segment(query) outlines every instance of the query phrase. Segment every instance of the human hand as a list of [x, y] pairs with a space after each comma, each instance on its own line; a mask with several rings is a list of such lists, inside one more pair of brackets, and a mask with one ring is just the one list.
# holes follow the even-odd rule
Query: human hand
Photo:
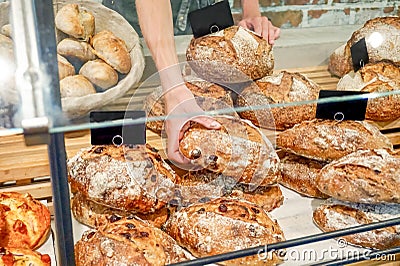
[[261, 36], [266, 40], [272, 45], [276, 42], [274, 41], [279, 38], [280, 32], [280, 28], [276, 27], [269, 21], [267, 17], [263, 16], [256, 16], [252, 17], [248, 17], [241, 20], [238, 24], [238, 25], [251, 30], [255, 32], [257, 34]]

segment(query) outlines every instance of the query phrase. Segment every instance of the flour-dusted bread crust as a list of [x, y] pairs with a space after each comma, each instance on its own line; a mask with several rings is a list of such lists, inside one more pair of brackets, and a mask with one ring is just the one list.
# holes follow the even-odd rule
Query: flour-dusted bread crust
[[78, 60], [83, 63], [92, 60], [96, 59], [96, 55], [94, 54], [94, 50], [90, 45], [89, 43], [70, 38], [65, 38], [58, 43], [57, 48], [57, 53], [71, 60], [77, 59]]
[[0, 266], [51, 266], [51, 259], [49, 255], [40, 253], [27, 248], [18, 248], [4, 247], [0, 247]]
[[283, 71], [270, 76], [263, 77], [243, 90], [238, 98], [237, 103], [240, 107], [251, 106], [261, 106], [265, 105], [267, 109], [257, 110], [252, 110], [241, 112], [240, 116], [253, 122], [257, 126], [282, 130], [289, 128], [303, 121], [315, 118], [316, 108], [316, 104], [304, 104], [296, 106], [278, 107], [270, 108], [270, 104], [288, 103], [313, 100], [318, 99], [320, 88], [317, 84], [303, 75], [297, 72], [292, 72]]
[[117, 147], [112, 145], [104, 146], [93, 146], [89, 148], [83, 149], [73, 157], [69, 159], [67, 164], [70, 184], [72, 193], [79, 192], [87, 198], [98, 203], [126, 211], [132, 212], [149, 213], [154, 212], [164, 206], [168, 200], [168, 192], [174, 185], [175, 173], [165, 161], [161, 157], [156, 150], [148, 145], [126, 146]]
[[132, 66], [130, 55], [125, 41], [116, 36], [111, 32], [107, 30], [103, 30], [96, 34], [90, 41], [91, 44], [95, 51], [96, 55], [119, 72], [123, 74], [127, 74], [130, 70]]
[[[204, 111], [209, 111], [232, 108], [232, 113], [229, 115], [237, 115], [233, 108], [233, 102], [230, 92], [222, 87], [216, 84], [201, 80], [192, 80], [185, 83], [187, 87], [194, 95], [197, 103]], [[157, 87], [154, 91], [147, 96], [144, 103], [144, 108], [146, 111], [148, 117], [158, 117], [167, 115], [165, 112], [165, 104], [161, 87]], [[151, 130], [159, 134], [161, 133], [164, 127], [164, 120], [158, 120], [156, 121], [147, 121], [146, 126]]]
[[[179, 211], [174, 213], [165, 225], [166, 232], [174, 238], [179, 244], [187, 249], [196, 257], [204, 257], [257, 246], [279, 242], [285, 240], [283, 232], [277, 222], [272, 220], [264, 210], [253, 204], [238, 200], [218, 199], [207, 203], [197, 204], [184, 208]], [[273, 265], [280, 262], [279, 258], [274, 252], [268, 256], [268, 261], [262, 260], [256, 255], [223, 262], [220, 264], [229, 265]]]
[[193, 38], [187, 48], [186, 57], [196, 74], [205, 79], [211, 81], [234, 83], [258, 79], [271, 74], [274, 67], [274, 61], [272, 47], [268, 42], [253, 32], [238, 26], [233, 26], [220, 31], [198, 38]]
[[[350, 47], [363, 38], [365, 38], [369, 58], [369, 62], [374, 63], [384, 60], [388, 60], [393, 62], [396, 64], [400, 64], [400, 17], [378, 17], [369, 20], [359, 29], [354, 32], [349, 40], [343, 45], [335, 50], [330, 57], [328, 68], [331, 73], [340, 77], [353, 70], [353, 66]], [[381, 40], [380, 45], [377, 45], [377, 41]]]
[[277, 145], [283, 149], [304, 157], [328, 162], [334, 160], [338, 159], [346, 155], [361, 149], [385, 149], [392, 150], [393, 148], [389, 139], [380, 132], [378, 128], [364, 121], [356, 121], [346, 120], [342, 121], [314, 119], [310, 121], [305, 121], [295, 126], [280, 133], [277, 138]]
[[61, 80], [60, 81], [60, 90], [61, 98], [78, 97], [80, 97], [96, 93], [96, 91], [93, 85], [87, 78], [82, 75], [73, 75], [71, 76], [67, 76]]
[[68, 76], [72, 76], [75, 75], [75, 69], [74, 67], [67, 59], [60, 55], [57, 55], [58, 64], [59, 78], [61, 80]]
[[326, 163], [319, 161], [299, 156], [292, 153], [287, 152], [283, 151], [279, 151], [278, 154], [280, 158], [281, 178], [279, 181], [279, 183], [286, 187], [295, 191], [304, 196], [310, 197], [321, 198], [328, 198], [329, 196], [321, 192], [318, 188], [315, 180], [317, 175]]
[[[323, 204], [316, 209], [313, 213], [313, 219], [315, 224], [322, 230], [327, 232], [378, 222], [400, 217], [400, 204], [358, 204], [339, 201], [334, 201], [329, 203]], [[400, 226], [392, 226], [384, 228], [372, 230], [365, 232], [341, 237], [349, 243], [367, 248], [386, 249], [400, 246]]]
[[35, 199], [29, 194], [22, 194], [15, 192], [0, 192], [0, 207], [3, 212], [5, 220], [5, 232], [0, 240], [0, 247], [9, 247], [35, 249], [41, 246], [47, 239], [49, 235], [51, 227], [50, 222], [50, 212], [48, 208], [39, 201]]
[[121, 219], [124, 217], [136, 216], [147, 222], [155, 227], [160, 228], [168, 219], [173, 208], [165, 206], [162, 208], [152, 213], [147, 214], [135, 213], [125, 211], [109, 207], [95, 202], [89, 199], [84, 197], [81, 193], [76, 193], [71, 200], [71, 208], [74, 218], [81, 223], [93, 228], [97, 228], [106, 224], [107, 222]]
[[385, 150], [360, 150], [344, 157], [325, 166], [317, 175], [316, 180], [318, 188], [323, 192], [337, 199], [354, 202], [371, 203], [400, 203], [400, 157], [393, 156]]
[[111, 222], [102, 227], [97, 231], [93, 230], [85, 232], [82, 237], [75, 245], [75, 260], [77, 266], [90, 265], [163, 265], [189, 260], [191, 257], [187, 255], [183, 249], [168, 235], [159, 229], [152, 227], [133, 217], [130, 217]]
[[79, 73], [84, 76], [98, 88], [99, 90], [104, 91], [114, 86], [118, 83], [118, 73], [109, 65], [100, 59], [96, 60], [92, 60], [87, 62], [80, 68]]
[[221, 128], [217, 130], [208, 129], [194, 122], [185, 133], [180, 142], [180, 151], [195, 164], [207, 169], [233, 178], [239, 182], [256, 185], [268, 185], [276, 183], [278, 178], [278, 167], [279, 159], [270, 141], [266, 138], [264, 134], [249, 121], [233, 117], [225, 116], [215, 116], [215, 120], [221, 124]]
[[0, 29], [0, 33], [10, 38], [12, 38], [12, 29], [11, 24], [7, 24], [3, 25]]

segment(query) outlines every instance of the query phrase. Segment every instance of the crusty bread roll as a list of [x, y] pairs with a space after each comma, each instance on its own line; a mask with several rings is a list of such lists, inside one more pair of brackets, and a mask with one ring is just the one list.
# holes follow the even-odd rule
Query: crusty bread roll
[[118, 75], [116, 71], [109, 65], [100, 59], [96, 59], [98, 60], [89, 61], [84, 64], [80, 69], [79, 74], [83, 75], [95, 85], [103, 91], [104, 91], [112, 87], [118, 83]]
[[5, 232], [0, 239], [0, 247], [9, 247], [35, 249], [41, 246], [47, 239], [49, 235], [51, 227], [50, 222], [50, 212], [48, 208], [39, 201], [35, 199], [29, 194], [22, 194], [15, 192], [0, 192], [0, 207], [3, 211], [6, 225]]
[[78, 60], [82, 62], [87, 62], [87, 61], [96, 59], [96, 55], [94, 53], [94, 49], [87, 42], [81, 41], [76, 40], [71, 38], [66, 38], [62, 40], [57, 44], [57, 53], [69, 59], [74, 59]]
[[7, 226], [5, 218], [5, 212], [4, 207], [6, 206], [0, 205], [0, 239], [4, 239], [6, 237], [7, 231], [6, 233], [7, 227]]
[[110, 207], [130, 212], [151, 213], [162, 208], [169, 199], [168, 192], [173, 189], [175, 178], [175, 173], [170, 167], [153, 148], [148, 145], [126, 146], [123, 145], [118, 147], [111, 145], [95, 146], [83, 149], [73, 157], [69, 159], [67, 164], [70, 184], [72, 193], [79, 193], [93, 201]]
[[183, 155], [191, 160], [193, 164], [198, 165], [214, 172], [220, 173], [233, 178], [239, 182], [256, 185], [268, 185], [276, 183], [278, 178], [278, 165], [279, 159], [274, 148], [270, 142], [261, 131], [248, 121], [233, 117], [225, 116], [217, 116], [213, 118], [221, 124], [221, 128], [217, 130], [208, 129], [197, 123], [192, 123], [180, 141], [179, 148]]
[[274, 67], [274, 60], [272, 50], [272, 46], [265, 40], [251, 31], [238, 26], [233, 26], [223, 30], [198, 38], [193, 38], [190, 43], [187, 49], [186, 56], [190, 65], [197, 74], [204, 79], [214, 82], [235, 83], [258, 79], [271, 74]]
[[279, 183], [286, 187], [295, 191], [304, 196], [310, 197], [321, 198], [328, 198], [329, 196], [321, 192], [318, 188], [315, 180], [317, 175], [322, 168], [326, 163], [319, 161], [299, 156], [292, 153], [287, 152], [283, 151], [279, 151], [278, 155], [280, 158], [281, 178], [279, 181]]
[[88, 41], [91, 36], [93, 36], [95, 29], [95, 17], [91, 13], [87, 11], [82, 9], [78, 4], [67, 4], [58, 11], [55, 17], [55, 24], [56, 28], [65, 33], [75, 38], [84, 40]]
[[59, 79], [61, 80], [68, 76], [72, 76], [75, 75], [75, 69], [73, 65], [65, 58], [62, 56], [58, 54], [57, 53], [58, 65], [59, 75]]
[[[400, 217], [400, 204], [361, 204], [351, 203], [333, 200], [333, 201], [320, 205], [313, 213], [313, 219], [316, 225], [323, 231], [328, 232], [372, 223]], [[371, 230], [361, 233], [340, 237], [348, 243], [368, 248], [381, 249], [387, 249], [400, 246], [400, 226], [392, 226], [379, 229]]]
[[73, 198], [71, 200], [71, 208], [74, 218], [81, 223], [93, 228], [97, 228], [104, 225], [109, 221], [114, 221], [120, 219], [124, 217], [129, 217], [134, 215], [138, 217], [153, 226], [159, 228], [166, 222], [174, 208], [165, 206], [158, 210], [153, 213], [146, 214], [136, 213], [129, 212], [118, 209], [113, 208], [95, 202], [85, 197], [79, 192], [74, 194]]
[[263, 77], [243, 90], [237, 100], [237, 105], [241, 107], [250, 106], [260, 106], [265, 105], [267, 109], [243, 111], [239, 115], [243, 118], [248, 119], [258, 126], [272, 129], [283, 130], [291, 127], [303, 121], [315, 118], [316, 108], [316, 104], [304, 104], [296, 106], [278, 107], [270, 108], [269, 104], [274, 104], [296, 102], [312, 100], [318, 99], [320, 88], [317, 84], [303, 75], [296, 72], [292, 73], [283, 71], [274, 75]]
[[[233, 103], [230, 92], [222, 87], [216, 84], [200, 80], [193, 80], [185, 83], [188, 88], [194, 95], [198, 104], [204, 111], [208, 111], [232, 108], [232, 113], [229, 115], [237, 116], [236, 112], [233, 109]], [[145, 98], [144, 107], [148, 117], [152, 117], [165, 116], [165, 105], [162, 88], [158, 87]], [[155, 121], [149, 121], [146, 123], [146, 127], [159, 134], [161, 133], [164, 127], [164, 121], [159, 120]]]
[[[165, 231], [175, 239], [179, 244], [187, 249], [196, 257], [203, 257], [213, 255], [279, 242], [285, 240], [283, 232], [277, 222], [274, 222], [264, 210], [253, 204], [247, 202], [236, 200], [218, 199], [207, 203], [192, 205], [179, 211], [174, 213], [165, 225]], [[274, 252], [268, 256], [268, 261], [261, 260], [257, 255], [245, 257], [220, 263], [226, 265], [274, 265], [281, 260]]]
[[51, 259], [49, 255], [40, 253], [26, 248], [18, 248], [4, 247], [0, 247], [0, 266], [51, 266]]
[[10, 38], [12, 38], [12, 29], [11, 24], [6, 24], [2, 26], [0, 30], [0, 33]]
[[92, 46], [95, 50], [95, 54], [116, 70], [122, 74], [126, 74], [130, 71], [131, 67], [131, 60], [129, 52], [125, 42], [121, 39], [116, 36], [111, 32], [107, 30], [103, 30], [95, 35], [90, 42]]
[[77, 266], [92, 265], [151, 265], [160, 266], [188, 260], [191, 258], [172, 238], [158, 228], [154, 228], [139, 220], [133, 217], [129, 217], [108, 223], [97, 231], [91, 230], [84, 233], [82, 237], [75, 245], [75, 261]]
[[328, 68], [331, 73], [340, 77], [348, 73], [353, 70], [353, 66], [350, 47], [363, 38], [365, 38], [367, 50], [368, 52], [369, 62], [374, 63], [384, 60], [388, 60], [393, 62], [396, 64], [400, 64], [400, 17], [378, 17], [369, 20], [359, 29], [354, 32], [351, 37], [346, 43], [335, 50], [330, 57]]
[[82, 75], [74, 75], [72, 76], [68, 76], [60, 80], [60, 90], [61, 96], [62, 98], [71, 97], [80, 97], [96, 93], [96, 91], [94, 87], [90, 81]]
[[277, 138], [277, 145], [283, 149], [308, 158], [327, 162], [338, 159], [348, 154], [361, 149], [386, 149], [393, 150], [392, 144], [388, 138], [380, 132], [378, 128], [364, 121], [356, 121], [346, 120], [342, 121], [315, 119], [310, 121], [305, 121], [295, 126], [280, 133]]
[[360, 150], [346, 156], [327, 165], [317, 174], [316, 181], [318, 188], [323, 192], [337, 199], [354, 202], [371, 203], [400, 203], [400, 157], [396, 157], [392, 155], [385, 150]]

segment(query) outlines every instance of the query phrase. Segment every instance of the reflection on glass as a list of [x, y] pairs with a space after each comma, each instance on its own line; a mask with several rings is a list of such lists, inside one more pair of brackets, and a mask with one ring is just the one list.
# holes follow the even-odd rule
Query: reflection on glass
[[373, 32], [367, 39], [367, 41], [373, 48], [377, 48], [383, 43], [384, 39], [384, 38], [381, 33], [377, 32]]

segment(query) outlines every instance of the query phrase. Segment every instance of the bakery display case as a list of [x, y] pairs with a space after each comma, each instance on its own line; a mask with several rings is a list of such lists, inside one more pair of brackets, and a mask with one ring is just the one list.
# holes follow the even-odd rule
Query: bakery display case
[[[382, 18], [362, 25], [343, 27], [342, 38], [322, 40], [323, 33], [312, 42], [301, 44], [294, 30], [286, 30], [273, 48], [247, 30], [234, 27], [213, 35], [213, 42], [203, 39], [196, 43], [191, 36], [176, 36], [178, 56], [182, 63], [178, 66], [198, 105], [222, 125], [222, 130], [211, 130], [191, 122], [179, 143], [181, 152], [202, 170], [194, 171], [167, 159], [164, 121], [182, 118], [179, 113], [166, 114], [160, 79], [145, 44], [121, 15], [93, 1], [15, 1], [0, 3], [0, 60], [2, 70], [0, 98], [0, 195], [10, 192], [27, 193], [46, 206], [51, 216], [51, 231], [46, 242], [31, 246], [34, 254], [49, 254], [51, 265], [111, 265], [125, 263], [129, 265], [202, 265], [222, 263], [226, 265], [340, 265], [367, 261], [368, 265], [398, 262], [400, 250], [399, 149], [400, 145], [399, 80], [397, 39], [379, 39], [370, 28], [389, 27], [390, 31], [377, 31], [384, 37], [388, 35], [396, 37], [398, 18]], [[217, 55], [220, 43], [230, 43], [238, 57], [249, 56], [241, 64], [244, 68], [236, 71], [229, 63], [204, 62], [209, 50], [213, 49]], [[350, 47], [364, 37], [373, 35], [367, 41], [369, 63], [354, 73], [349, 69]], [[65, 24], [75, 15], [86, 28], [78, 35]], [[358, 91], [369, 93], [338, 94], [322, 97], [320, 91]], [[252, 59], [254, 50], [265, 52], [264, 62]], [[324, 105], [340, 109], [333, 114], [317, 109]], [[348, 114], [338, 105], [349, 101], [353, 107]], [[0, 235], [4, 234], [3, 217], [8, 211], [0, 210]], [[119, 46], [124, 56], [106, 48], [111, 43]], [[360, 113], [366, 117], [360, 121], [343, 119]], [[386, 48], [374, 51], [377, 38]], [[297, 56], [292, 56], [308, 47], [319, 47]], [[17, 252], [1, 250], [0, 257]], [[66, 82], [65, 78], [79, 76], [78, 80]], [[40, 265], [50, 262], [42, 255]], [[316, 114], [333, 117], [315, 119]], [[354, 110], [355, 106], [365, 108], [365, 112]], [[347, 42], [348, 48], [335, 50]], [[121, 59], [115, 66], [113, 56]], [[319, 30], [309, 29], [310, 34]]]

